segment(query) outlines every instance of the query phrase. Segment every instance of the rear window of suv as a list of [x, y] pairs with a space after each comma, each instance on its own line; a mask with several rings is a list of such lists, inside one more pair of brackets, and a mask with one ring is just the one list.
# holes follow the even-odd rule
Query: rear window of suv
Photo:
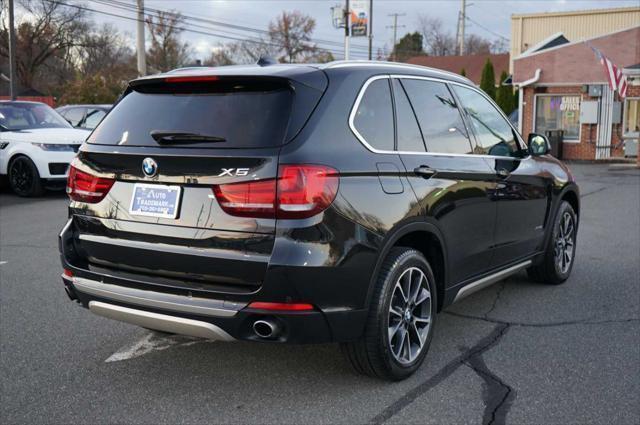
[[[105, 118], [90, 136], [88, 142], [94, 144], [134, 146], [157, 146], [161, 145], [215, 148], [254, 148], [279, 146], [284, 143], [290, 116], [293, 94], [289, 86], [283, 81], [255, 81], [227, 80], [196, 82], [166, 82], [161, 81], [134, 86]], [[196, 141], [193, 137], [175, 137], [171, 140], [157, 140], [157, 134], [184, 134], [205, 136]]]

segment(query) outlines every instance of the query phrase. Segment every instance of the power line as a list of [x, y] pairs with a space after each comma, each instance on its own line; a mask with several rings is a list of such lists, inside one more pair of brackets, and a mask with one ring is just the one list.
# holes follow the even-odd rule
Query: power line
[[[178, 30], [192, 33], [236, 41], [246, 42], [279, 48], [283, 48], [284, 46], [262, 40], [250, 39], [237, 37], [194, 29], [184, 26], [174, 26]], [[67, 3], [57, 0], [44, 0], [48, 2], [91, 12], [104, 15], [136, 22], [140, 22], [138, 18], [121, 15], [114, 13], [95, 9], [74, 4]], [[341, 51], [323, 48], [323, 50], [327, 51], [333, 54], [340, 55]], [[160, 23], [155, 24], [164, 27], [169, 26], [161, 23]]]
[[497, 37], [509, 42], [510, 40], [509, 38], [505, 37], [498, 33], [486, 27], [474, 20], [467, 16], [466, 19], [481, 28]]
[[[242, 31], [250, 32], [255, 34], [268, 35], [270, 31], [262, 29], [242, 25], [232, 24], [207, 18], [185, 14], [180, 12], [181, 17], [188, 21], [194, 21], [204, 23], [213, 26], [217, 26]], [[135, 5], [121, 1], [115, 0], [90, 0], [96, 3], [129, 11], [136, 11]], [[342, 42], [313, 38], [312, 37], [311, 42], [338, 47], [342, 47]], [[247, 37], [247, 34], [239, 34], [225, 29], [215, 28], [216, 31], [227, 33], [239, 37]], [[149, 7], [145, 9], [155, 13], [161, 12], [166, 13], [175, 13], [170, 11]], [[368, 51], [368, 47], [355, 45], [351, 47], [361, 50], [363, 52]], [[196, 24], [189, 23], [187, 24], [195, 27], [207, 29], [211, 28]]]

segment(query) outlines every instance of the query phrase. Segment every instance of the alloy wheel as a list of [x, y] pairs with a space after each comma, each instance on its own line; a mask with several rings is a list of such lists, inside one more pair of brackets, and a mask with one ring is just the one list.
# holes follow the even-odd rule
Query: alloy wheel
[[568, 212], [564, 212], [560, 222], [555, 242], [555, 250], [554, 254], [558, 270], [563, 274], [567, 273], [573, 260], [574, 240], [575, 227], [572, 215]]
[[430, 331], [432, 309], [431, 295], [427, 279], [423, 271], [415, 266], [404, 271], [396, 282], [391, 299], [388, 318], [388, 337], [393, 357], [401, 364], [410, 364], [417, 358], [422, 351]]
[[10, 180], [12, 188], [17, 192], [21, 193], [25, 193], [29, 191], [33, 183], [34, 177], [32, 171], [24, 159], [19, 158], [14, 161], [11, 166], [10, 176]]

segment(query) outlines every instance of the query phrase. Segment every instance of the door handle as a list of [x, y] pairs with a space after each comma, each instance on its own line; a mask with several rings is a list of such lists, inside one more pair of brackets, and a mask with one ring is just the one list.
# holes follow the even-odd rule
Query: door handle
[[436, 174], [436, 170], [433, 169], [425, 165], [422, 165], [414, 169], [415, 174], [425, 178], [429, 178]]

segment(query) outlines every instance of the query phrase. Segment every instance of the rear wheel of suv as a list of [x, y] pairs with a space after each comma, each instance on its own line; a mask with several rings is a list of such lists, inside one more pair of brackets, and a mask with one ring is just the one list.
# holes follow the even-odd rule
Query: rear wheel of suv
[[11, 188], [18, 196], [27, 197], [40, 196], [44, 192], [41, 180], [36, 166], [27, 156], [18, 156], [17, 158], [13, 159], [9, 165], [8, 175]]
[[359, 373], [390, 380], [399, 380], [407, 378], [420, 367], [427, 353], [432, 337], [437, 303], [435, 281], [431, 268], [422, 254], [414, 249], [398, 247], [391, 250], [384, 262], [378, 275], [372, 298], [364, 335], [359, 341], [341, 344], [343, 352], [352, 365]]
[[553, 232], [545, 250], [544, 257], [541, 263], [528, 269], [527, 271], [530, 278], [536, 281], [552, 284], [560, 284], [566, 281], [570, 274], [572, 269], [575, 256], [576, 246], [577, 225], [578, 223], [576, 214], [571, 205], [567, 201], [562, 201], [555, 218], [554, 223]]

